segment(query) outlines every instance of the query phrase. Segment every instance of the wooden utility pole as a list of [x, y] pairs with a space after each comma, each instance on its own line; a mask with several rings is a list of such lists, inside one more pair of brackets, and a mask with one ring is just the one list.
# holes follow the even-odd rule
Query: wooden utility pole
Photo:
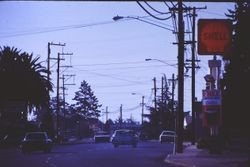
[[108, 110], [108, 106], [106, 106], [106, 112], [105, 110], [106, 118], [106, 124], [108, 120], [108, 112], [109, 114]]
[[[49, 86], [50, 76], [50, 65], [51, 55], [50, 57], [51, 53], [51, 49], [50, 46], [62, 46], [60, 47], [66, 46], [65, 42], [64, 44], [58, 43], [48, 42], [48, 50], [47, 65], [47, 76], [48, 84]], [[48, 109], [49, 111], [50, 97], [49, 95], [48, 102]], [[49, 89], [48, 91], [48, 96], [49, 94]]]
[[120, 106], [120, 119], [119, 120], [120, 124], [120, 128], [121, 128], [123, 119], [122, 116], [122, 103]]
[[58, 141], [59, 135], [59, 114], [60, 108], [59, 101], [60, 103], [59, 98], [59, 82], [60, 68], [60, 53], [58, 53], [57, 62], [57, 108], [56, 112], [57, 112], [56, 116], [57, 114], [56, 119], [56, 126], [57, 128], [56, 133], [56, 137]]
[[144, 117], [144, 104], [145, 106], [144, 100], [144, 96], [142, 96], [142, 107], [141, 120], [141, 124], [143, 127], [144, 119], [143, 120]]
[[[63, 97], [63, 106], [64, 120], [64, 130], [65, 132], [67, 128], [66, 123], [66, 112], [65, 114], [66, 110], [65, 102], [66, 104], [65, 98], [66, 94], [65, 93], [66, 88], [64, 87], [67, 85], [76, 85], [74, 83], [70, 83], [70, 84], [65, 83], [69, 77], [70, 78], [76, 76], [74, 74], [68, 75], [63, 74], [61, 80], [62, 78], [62, 83]], [[66, 79], [66, 78], [67, 76], [68, 78]]]
[[184, 30], [183, 11], [183, 4], [182, 0], [178, 0], [178, 101], [177, 120], [177, 132], [176, 149], [177, 153], [182, 153], [183, 151], [183, 134], [184, 116], [183, 112], [184, 106], [183, 108], [184, 100]]
[[156, 82], [156, 78], [155, 77], [153, 78], [154, 84], [154, 99], [155, 111], [157, 111], [157, 102], [156, 98], [157, 94]]
[[192, 57], [191, 60], [185, 60], [191, 62], [191, 67], [185, 67], [187, 68], [191, 68], [192, 77], [191, 86], [191, 93], [192, 99], [191, 97], [192, 109], [192, 135], [191, 142], [193, 146], [195, 143], [196, 138], [195, 129], [195, 120], [196, 122], [195, 114], [196, 116], [195, 109], [195, 75], [195, 69], [200, 67], [196, 66], [195, 62], [199, 62], [199, 60], [196, 60], [195, 56], [196, 54], [196, 49], [195, 51], [196, 45], [195, 35], [196, 25], [196, 16], [197, 18], [196, 10], [199, 9], [206, 9], [206, 7], [200, 8], [192, 7], [194, 8], [188, 8], [188, 10], [192, 10], [193, 12], [191, 16], [192, 16], [192, 41], [190, 42], [191, 46]]

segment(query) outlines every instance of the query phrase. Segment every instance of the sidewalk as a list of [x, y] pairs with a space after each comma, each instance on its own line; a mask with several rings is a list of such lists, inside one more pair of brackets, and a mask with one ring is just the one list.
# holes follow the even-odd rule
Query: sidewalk
[[206, 149], [199, 149], [195, 146], [197, 145], [190, 145], [192, 144], [185, 146], [185, 148], [182, 153], [178, 153], [174, 155], [172, 154], [167, 156], [165, 160], [166, 163], [172, 164], [177, 166], [188, 167], [248, 167], [248, 157], [247, 153], [239, 153], [227, 151], [224, 151], [220, 154], [210, 154], [208, 150]]

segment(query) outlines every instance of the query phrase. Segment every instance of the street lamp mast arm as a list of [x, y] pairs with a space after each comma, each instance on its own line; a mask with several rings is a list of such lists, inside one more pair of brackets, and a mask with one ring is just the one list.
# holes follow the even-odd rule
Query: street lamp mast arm
[[151, 22], [141, 19], [139, 18], [141, 17], [127, 16], [123, 17], [125, 16], [120, 16], [118, 15], [112, 18], [114, 19], [112, 20], [117, 21], [123, 19], [127, 19], [125, 18], [129, 19], [133, 19], [141, 21], [145, 23], [153, 25], [167, 30], [174, 32], [174, 30], [170, 29], [165, 27]]
[[148, 58], [144, 60], [146, 61], [150, 61], [155, 60], [153, 61], [158, 61], [167, 65], [172, 66], [176, 66], [178, 64], [170, 64], [162, 60], [156, 59], [155, 59]]

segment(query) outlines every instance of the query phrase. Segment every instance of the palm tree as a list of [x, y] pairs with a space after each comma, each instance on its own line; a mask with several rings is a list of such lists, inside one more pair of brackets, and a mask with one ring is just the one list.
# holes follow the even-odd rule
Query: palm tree
[[41, 62], [38, 63], [39, 57], [33, 59], [33, 54], [29, 54], [25, 52], [22, 52], [16, 48], [12, 47], [12, 48], [4, 46], [3, 48], [0, 48], [0, 76], [1, 80], [0, 85], [0, 107], [7, 103], [5, 102], [13, 101], [24, 102], [27, 108], [34, 107], [39, 109], [43, 106], [48, 106], [49, 98], [49, 93], [52, 89], [52, 83], [48, 80], [46, 75], [48, 71], [46, 68], [41, 65]]

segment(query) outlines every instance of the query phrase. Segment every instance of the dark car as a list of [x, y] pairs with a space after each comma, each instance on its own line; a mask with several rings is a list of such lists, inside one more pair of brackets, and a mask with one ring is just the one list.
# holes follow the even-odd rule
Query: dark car
[[124, 129], [119, 129], [121, 130], [116, 130], [113, 134], [111, 138], [111, 141], [114, 146], [114, 147], [118, 147], [120, 145], [133, 145], [131, 146], [136, 147], [138, 143], [139, 138], [136, 133], [132, 130]]
[[100, 131], [96, 132], [94, 136], [94, 140], [96, 143], [101, 142], [109, 142], [110, 140], [110, 133], [105, 131]]
[[28, 134], [27, 132], [24, 138], [21, 142], [20, 147], [23, 153], [29, 153], [33, 151], [38, 151], [51, 152], [51, 151], [53, 144], [52, 140], [49, 138], [46, 132], [29, 132]]

